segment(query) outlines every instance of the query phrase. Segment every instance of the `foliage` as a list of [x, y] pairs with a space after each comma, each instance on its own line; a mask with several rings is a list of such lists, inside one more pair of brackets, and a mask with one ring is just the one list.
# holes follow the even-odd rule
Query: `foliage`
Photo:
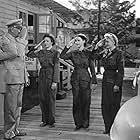
[[[136, 0], [133, 0], [133, 2], [131, 2], [127, 0], [125, 0], [121, 2], [118, 0], [73, 0], [69, 0], [70, 3], [74, 6], [76, 10], [82, 17], [83, 18], [78, 18], [76, 17], [73, 23], [74, 24], [78, 24], [80, 23], [87, 33], [88, 35], [89, 33], [90, 40], [96, 40], [97, 39], [97, 35], [100, 34], [100, 38], [102, 38], [102, 35], [106, 33], [107, 32], [111, 32], [117, 35], [119, 39], [120, 44], [128, 44], [134, 41], [135, 40], [133, 37], [133, 31], [135, 27], [135, 13], [134, 9], [133, 12], [131, 9], [134, 5]], [[100, 18], [100, 23], [99, 21]]]

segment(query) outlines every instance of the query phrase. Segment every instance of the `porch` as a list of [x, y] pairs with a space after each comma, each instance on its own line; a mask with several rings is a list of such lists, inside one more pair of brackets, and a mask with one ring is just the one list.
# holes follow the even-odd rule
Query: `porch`
[[[110, 140], [109, 136], [107, 135], [102, 134], [104, 130], [104, 125], [101, 113], [101, 105], [100, 107], [101, 99], [101, 81], [99, 78], [97, 88], [93, 94], [92, 92], [92, 98], [90, 112], [90, 126], [88, 131], [84, 130], [74, 131], [74, 127], [75, 127], [72, 114], [72, 95], [71, 90], [67, 91], [67, 97], [61, 100], [56, 100], [56, 122], [55, 127], [51, 128], [48, 127], [48, 126], [41, 128], [39, 125], [41, 121], [41, 113], [40, 108], [38, 105], [27, 111], [23, 113], [21, 119], [20, 123], [20, 127], [21, 131], [23, 131], [27, 132], [27, 136], [23, 137], [18, 137], [22, 140], [94, 140]], [[136, 95], [136, 93], [131, 87], [132, 81], [130, 80], [125, 80], [124, 82], [123, 89], [123, 93], [122, 104], [129, 99]], [[2, 137], [2, 127], [0, 127], [1, 133], [1, 139]]]

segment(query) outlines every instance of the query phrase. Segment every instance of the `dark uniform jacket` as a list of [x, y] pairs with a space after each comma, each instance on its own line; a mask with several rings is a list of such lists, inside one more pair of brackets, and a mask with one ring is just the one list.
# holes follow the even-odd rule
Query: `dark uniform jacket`
[[103, 80], [107, 82], [113, 83], [113, 84], [118, 86], [122, 86], [123, 79], [124, 73], [124, 68], [123, 63], [124, 65], [123, 61], [124, 62], [122, 51], [121, 51], [116, 48], [117, 49], [115, 49], [111, 52], [112, 53], [108, 55], [102, 59], [102, 63], [105, 70], [104, 75], [104, 76]]
[[[92, 79], [92, 83], [95, 84], [97, 83], [95, 71], [94, 62], [91, 58], [90, 55], [91, 57], [91, 52], [87, 50], [79, 51], [78, 50], [72, 51], [68, 53], [66, 53], [69, 49], [65, 47], [63, 51], [61, 52], [60, 57], [61, 58], [65, 60], [71, 60], [73, 64], [74, 68], [74, 70], [72, 74], [71, 81], [76, 80], [84, 80], [88, 82]], [[88, 69], [88, 67], [90, 69], [90, 73]], [[91, 77], [90, 75], [91, 73]]]
[[52, 82], [59, 82], [59, 52], [57, 51], [52, 48], [51, 50], [44, 49], [36, 53], [33, 52], [35, 51], [30, 51], [27, 55], [27, 56], [32, 57], [37, 57], [39, 60], [41, 66], [41, 70], [39, 71], [43, 71], [43, 70], [47, 71], [47, 75], [46, 75], [47, 77], [45, 78], [52, 79]]

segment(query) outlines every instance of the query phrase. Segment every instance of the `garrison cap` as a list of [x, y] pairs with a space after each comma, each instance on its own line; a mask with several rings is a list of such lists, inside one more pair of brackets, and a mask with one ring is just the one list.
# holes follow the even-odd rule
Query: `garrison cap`
[[115, 45], [118, 45], [118, 39], [116, 35], [112, 33], [107, 33], [103, 36], [106, 37], [108, 37], [113, 41]]
[[84, 38], [84, 40], [88, 41], [88, 37], [84, 34], [80, 33], [75, 36]]
[[55, 39], [54, 35], [50, 33], [46, 33], [43, 37], [44, 40], [46, 38], [44, 37], [49, 37], [51, 39], [52, 45], [55, 45]]
[[14, 19], [16, 20], [11, 20], [5, 24], [5, 25], [9, 27], [10, 26], [14, 26], [14, 25], [18, 26], [22, 26], [22, 19]]

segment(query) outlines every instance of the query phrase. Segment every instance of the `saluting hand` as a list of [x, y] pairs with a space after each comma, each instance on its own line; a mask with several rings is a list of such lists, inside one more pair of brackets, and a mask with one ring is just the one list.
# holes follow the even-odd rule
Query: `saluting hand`
[[73, 46], [75, 41], [75, 38], [71, 40], [66, 47], [69, 48]]
[[25, 87], [28, 87], [30, 84], [30, 79], [28, 77], [28, 79], [25, 83]]
[[119, 90], [119, 86], [115, 85], [114, 86], [114, 92], [118, 92]]
[[138, 71], [135, 73], [136, 77], [139, 77], [140, 73], [140, 71]]
[[92, 92], [96, 89], [97, 85], [98, 84], [92, 84], [90, 85], [91, 91]]
[[51, 88], [53, 90], [57, 89], [57, 83], [53, 82]]
[[43, 49], [41, 45], [33, 52], [36, 53]]

